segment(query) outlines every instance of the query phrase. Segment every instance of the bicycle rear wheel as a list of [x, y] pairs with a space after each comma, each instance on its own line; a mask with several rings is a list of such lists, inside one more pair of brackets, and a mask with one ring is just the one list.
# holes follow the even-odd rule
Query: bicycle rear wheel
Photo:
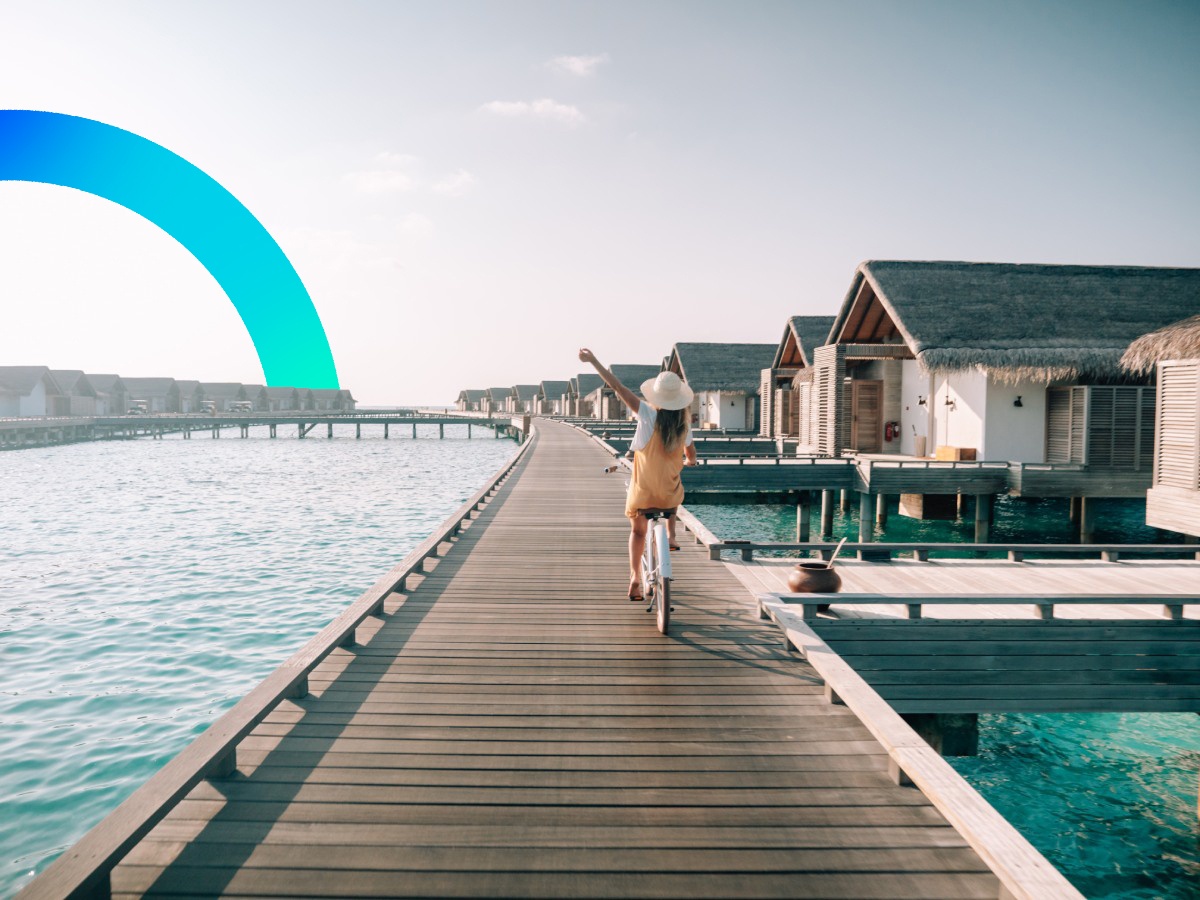
[[650, 536], [654, 565], [654, 595], [656, 604], [656, 622], [659, 632], [665, 635], [668, 633], [671, 607], [669, 581], [665, 574], [664, 561], [661, 557], [663, 552], [669, 552], [666, 537], [666, 524], [660, 521], [652, 531]]

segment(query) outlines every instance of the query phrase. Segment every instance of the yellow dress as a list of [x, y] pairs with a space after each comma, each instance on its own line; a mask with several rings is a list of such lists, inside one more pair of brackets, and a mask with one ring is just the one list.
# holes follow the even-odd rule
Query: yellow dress
[[656, 429], [645, 448], [634, 453], [633, 472], [628, 491], [625, 514], [630, 518], [636, 518], [640, 509], [674, 509], [683, 502], [684, 490], [680, 476], [684, 463], [682, 442], [676, 451], [668, 453]]

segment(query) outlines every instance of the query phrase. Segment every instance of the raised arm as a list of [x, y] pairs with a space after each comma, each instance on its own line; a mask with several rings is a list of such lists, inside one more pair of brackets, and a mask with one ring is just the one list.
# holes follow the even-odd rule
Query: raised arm
[[589, 348], [580, 348], [579, 353], [579, 359], [584, 362], [589, 363], [593, 366], [602, 379], [634, 413], [639, 412], [641, 400], [607, 369], [598, 360]]

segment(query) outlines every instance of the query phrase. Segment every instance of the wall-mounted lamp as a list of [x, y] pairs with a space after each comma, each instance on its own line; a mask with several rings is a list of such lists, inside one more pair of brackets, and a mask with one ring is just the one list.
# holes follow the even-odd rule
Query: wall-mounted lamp
[[956, 410], [956, 401], [947, 394], [944, 404], [952, 410]]
[[923, 396], [919, 396], [917, 403], [920, 406], [926, 406], [927, 402], [926, 398]]
[[1018, 408], [1023, 407], [1022, 399], [1019, 394], [1014, 401], [1013, 406]]

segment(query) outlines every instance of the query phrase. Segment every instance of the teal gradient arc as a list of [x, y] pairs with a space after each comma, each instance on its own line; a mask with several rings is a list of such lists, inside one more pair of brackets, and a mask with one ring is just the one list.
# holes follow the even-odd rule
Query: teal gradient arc
[[298, 274], [269, 232], [230, 192], [193, 164], [156, 143], [122, 129], [93, 120], [51, 112], [24, 110], [0, 110], [0, 180], [36, 182], [72, 188], [110, 200], [144, 217], [175, 239], [205, 267], [233, 303], [253, 342], [268, 385], [326, 389], [339, 387], [333, 356], [318, 313]]

